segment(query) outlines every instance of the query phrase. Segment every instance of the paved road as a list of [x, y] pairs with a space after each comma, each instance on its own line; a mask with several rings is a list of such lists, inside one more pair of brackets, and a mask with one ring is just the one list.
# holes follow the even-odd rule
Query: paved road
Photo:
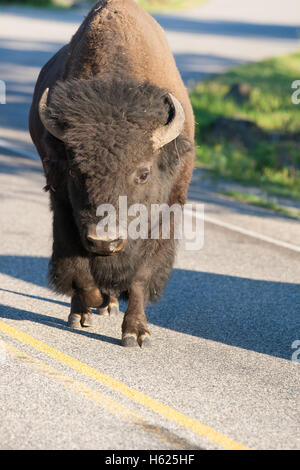
[[[39, 163], [2, 149], [0, 153], [1, 242], [0, 251], [0, 372], [0, 448], [113, 449], [154, 449], [299, 448], [299, 364], [291, 362], [294, 341], [300, 340], [300, 295], [299, 284], [300, 236], [299, 223], [264, 210], [233, 202], [201, 188], [196, 172], [190, 191], [190, 199], [205, 202], [206, 215], [204, 248], [198, 252], [179, 251], [175, 268], [162, 301], [147, 310], [153, 338], [153, 347], [149, 350], [126, 350], [120, 346], [121, 314], [114, 318], [96, 317], [94, 330], [71, 331], [66, 327], [69, 299], [55, 295], [46, 287], [46, 273], [51, 244], [51, 220], [47, 197], [41, 190], [44, 183]], [[8, 102], [1, 117], [1, 138], [31, 151], [26, 131], [26, 114], [35, 78], [40, 66], [74, 29], [73, 19], [56, 22], [9, 13], [0, 18], [1, 60], [0, 74], [9, 82]], [[257, 17], [242, 17], [242, 11], [234, 17], [228, 13], [227, 21], [255, 22]], [[295, 17], [279, 21], [293, 36]], [[269, 40], [285, 44], [294, 38], [281, 38]], [[208, 19], [211, 6], [207, 5], [204, 11]], [[277, 24], [272, 12], [268, 23]], [[263, 242], [262, 237], [272, 238], [273, 242]], [[9, 26], [12, 20], [16, 24], [13, 32]], [[221, 18], [227, 13], [219, 9]], [[266, 25], [266, 16], [260, 20]]]
[[[298, 420], [299, 416], [299, 365], [291, 362], [292, 344], [299, 336], [299, 253], [272, 245], [207, 223], [204, 249], [198, 252], [180, 251], [174, 272], [162, 301], [150, 307], [148, 313], [153, 339], [152, 350], [126, 350], [120, 346], [121, 313], [117, 318], [97, 318], [94, 330], [70, 331], [66, 326], [68, 299], [55, 296], [46, 287], [46, 271], [51, 242], [51, 231], [47, 197], [41, 190], [43, 179], [38, 162], [1, 154], [1, 280], [0, 335], [2, 339], [0, 426], [0, 448], [96, 448], [121, 449], [222, 448], [240, 444], [252, 448], [299, 448]], [[5, 350], [4, 343], [15, 347], [18, 351]], [[254, 229], [257, 215], [248, 217]], [[264, 213], [262, 217], [272, 223], [272, 215]], [[114, 401], [108, 404], [101, 395]], [[134, 390], [144, 394], [141, 399]], [[227, 441], [224, 436], [236, 442]]]

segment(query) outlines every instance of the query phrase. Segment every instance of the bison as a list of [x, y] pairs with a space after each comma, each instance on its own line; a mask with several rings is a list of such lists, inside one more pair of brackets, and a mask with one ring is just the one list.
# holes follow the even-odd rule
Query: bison
[[150, 345], [150, 336], [145, 313], [145, 306], [158, 298], [166, 284], [173, 265], [176, 247], [175, 237], [152, 239], [133, 239], [119, 232], [118, 237], [98, 236], [96, 208], [101, 204], [111, 204], [118, 208], [119, 196], [127, 196], [128, 204], [143, 203], [148, 209], [153, 204], [184, 205], [194, 164], [194, 118], [189, 98], [169, 48], [164, 32], [155, 20], [132, 0], [101, 0], [92, 9], [68, 44], [61, 48], [42, 68], [36, 84], [29, 119], [30, 134], [42, 161], [53, 214], [53, 251], [49, 266], [49, 284], [56, 292], [71, 296], [71, 309], [67, 324], [72, 328], [89, 327], [92, 323], [92, 308], [105, 315], [118, 310], [118, 298], [128, 299], [128, 305], [122, 325], [122, 343], [125, 347]]

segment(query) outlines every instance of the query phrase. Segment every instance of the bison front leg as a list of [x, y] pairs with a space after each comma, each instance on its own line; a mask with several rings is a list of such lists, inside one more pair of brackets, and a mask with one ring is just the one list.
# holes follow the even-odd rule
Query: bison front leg
[[68, 325], [70, 328], [74, 328], [87, 327], [92, 326], [92, 315], [91, 308], [87, 307], [82, 301], [81, 296], [77, 293], [72, 297], [71, 304], [71, 310], [70, 314], [68, 318]]
[[133, 347], [137, 346], [144, 347], [150, 346], [150, 333], [148, 328], [146, 316], [144, 311], [145, 301], [145, 296], [143, 284], [133, 284], [129, 292], [129, 302], [122, 325], [122, 345], [126, 347]]
[[106, 299], [102, 295], [99, 289], [95, 286], [91, 286], [86, 288], [78, 289], [72, 297], [71, 304], [71, 311], [68, 320], [68, 326], [71, 328], [89, 327], [92, 326], [92, 314], [91, 307], [100, 307], [106, 303]]

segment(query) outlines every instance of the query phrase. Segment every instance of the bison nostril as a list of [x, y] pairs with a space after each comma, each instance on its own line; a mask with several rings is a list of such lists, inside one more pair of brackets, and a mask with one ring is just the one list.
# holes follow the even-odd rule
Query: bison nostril
[[86, 248], [91, 251], [99, 253], [107, 253], [107, 254], [116, 252], [121, 251], [124, 245], [124, 240], [122, 239], [108, 240], [103, 240], [99, 239], [87, 234], [86, 237]]
[[87, 245], [88, 247], [92, 249], [95, 249], [96, 247], [96, 240], [89, 236], [86, 237]]
[[109, 244], [109, 249], [112, 250], [113, 250], [118, 247], [118, 246], [120, 242], [120, 240], [118, 239], [116, 240], [114, 240], [110, 242], [108, 242]]
[[114, 241], [110, 244], [110, 250], [113, 251], [121, 251], [123, 248], [125, 244], [125, 240], [123, 239], [119, 239]]

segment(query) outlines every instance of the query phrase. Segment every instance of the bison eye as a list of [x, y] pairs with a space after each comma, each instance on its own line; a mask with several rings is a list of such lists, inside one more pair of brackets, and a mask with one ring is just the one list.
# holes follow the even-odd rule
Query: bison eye
[[148, 179], [149, 175], [149, 171], [147, 171], [143, 172], [143, 173], [139, 175], [138, 182], [142, 184], [146, 182]]
[[72, 179], [77, 180], [79, 179], [80, 175], [77, 171], [73, 169], [69, 169], [69, 174]]
[[73, 182], [73, 183], [77, 184], [77, 185], [81, 183], [81, 177], [80, 172], [79, 174], [76, 170], [72, 169], [69, 169], [69, 175], [71, 178]]

